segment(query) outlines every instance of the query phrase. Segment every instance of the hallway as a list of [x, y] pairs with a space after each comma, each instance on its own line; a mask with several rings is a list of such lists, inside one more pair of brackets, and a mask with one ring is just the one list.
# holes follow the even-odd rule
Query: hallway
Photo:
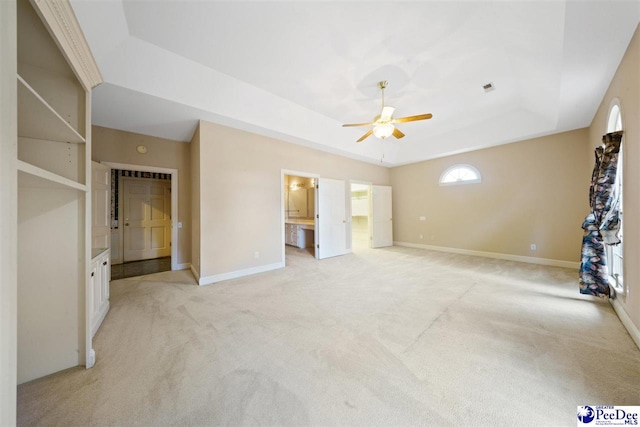
[[163, 257], [154, 259], [129, 262], [111, 266], [111, 281], [115, 280], [167, 271], [171, 271], [171, 257]]

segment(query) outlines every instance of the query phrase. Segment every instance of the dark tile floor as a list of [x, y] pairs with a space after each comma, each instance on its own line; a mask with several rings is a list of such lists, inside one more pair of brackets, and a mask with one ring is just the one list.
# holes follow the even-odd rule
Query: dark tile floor
[[161, 258], [139, 261], [128, 262], [123, 264], [115, 265], [111, 265], [111, 280], [115, 280], [166, 271], [171, 271], [171, 257], [164, 257]]

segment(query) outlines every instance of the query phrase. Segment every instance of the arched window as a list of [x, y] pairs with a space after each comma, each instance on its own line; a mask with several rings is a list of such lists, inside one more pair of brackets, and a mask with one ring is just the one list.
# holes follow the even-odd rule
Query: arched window
[[442, 174], [440, 178], [440, 185], [452, 185], [477, 183], [481, 182], [481, 175], [478, 169], [471, 165], [465, 164], [456, 164], [446, 169]]
[[622, 130], [622, 119], [620, 107], [618, 102], [615, 99], [610, 109], [610, 110], [607, 122], [607, 133], [613, 132], [617, 131]]
[[[615, 197], [619, 198], [619, 212], [620, 228], [618, 236], [622, 243], [614, 246], [605, 245], [605, 250], [608, 268], [610, 283], [616, 291], [625, 295], [626, 291], [623, 280], [623, 218], [623, 159], [624, 143], [620, 149], [618, 160], [616, 176], [613, 192]], [[607, 133], [623, 130], [622, 115], [621, 107], [618, 99], [614, 99], [611, 104], [607, 121]]]

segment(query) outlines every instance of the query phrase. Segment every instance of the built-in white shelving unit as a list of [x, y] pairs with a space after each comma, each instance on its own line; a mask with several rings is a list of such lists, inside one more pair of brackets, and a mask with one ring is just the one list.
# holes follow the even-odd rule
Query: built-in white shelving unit
[[90, 90], [102, 80], [68, 0], [17, 0], [17, 49], [18, 63], [17, 88], [18, 144], [16, 168], [18, 183], [18, 384], [77, 365], [93, 366], [94, 360], [91, 339], [92, 311], [88, 309], [93, 302], [89, 293], [91, 261], [91, 186], [90, 167], [91, 155]]
[[18, 160], [18, 170], [25, 174], [20, 176], [20, 182], [22, 187], [44, 188], [53, 189], [73, 189], [82, 191], [86, 191], [86, 186], [70, 179], [58, 175], [33, 165], [20, 160]]
[[62, 142], [77, 143], [85, 143], [85, 139], [68, 123], [18, 74], [18, 132], [21, 137]]

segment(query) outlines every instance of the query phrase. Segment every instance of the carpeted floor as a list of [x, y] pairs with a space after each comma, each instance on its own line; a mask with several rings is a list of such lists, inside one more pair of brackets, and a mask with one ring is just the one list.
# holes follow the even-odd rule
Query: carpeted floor
[[93, 342], [99, 360], [93, 369], [74, 368], [18, 387], [18, 420], [20, 425], [485, 425], [575, 425], [577, 405], [636, 405], [640, 403], [640, 353], [608, 303], [578, 294], [577, 271], [399, 247], [392, 247], [317, 261], [303, 251], [287, 247], [287, 267], [276, 271], [198, 288], [188, 271], [168, 272], [111, 282], [111, 310]]

